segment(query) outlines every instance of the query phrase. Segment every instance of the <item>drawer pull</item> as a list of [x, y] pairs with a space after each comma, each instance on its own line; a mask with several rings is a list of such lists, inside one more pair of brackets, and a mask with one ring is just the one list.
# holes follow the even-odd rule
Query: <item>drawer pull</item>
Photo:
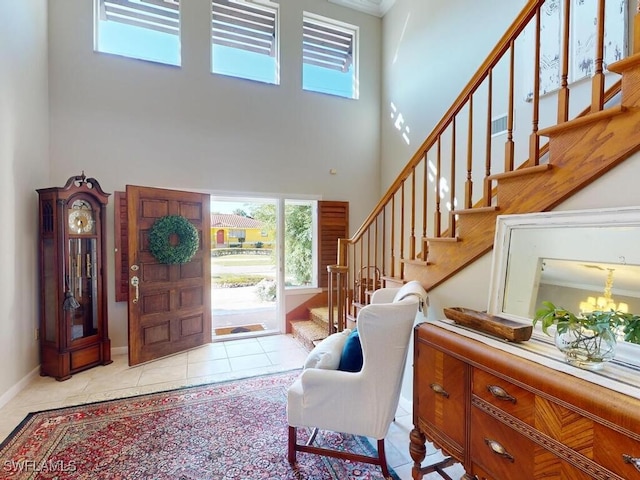
[[636, 457], [632, 457], [632, 456], [627, 454], [623, 454], [622, 456], [625, 463], [632, 464], [636, 469], [636, 470], [640, 471], [640, 458]]
[[515, 404], [516, 402], [516, 398], [507, 393], [507, 391], [500, 387], [496, 385], [488, 385], [487, 389], [493, 396], [501, 400], [507, 401], [511, 402]]
[[437, 394], [442, 396], [446, 398], [449, 398], [449, 393], [440, 385], [436, 383], [430, 383], [430, 388]]
[[513, 463], [514, 461], [514, 457], [508, 453], [502, 445], [496, 441], [485, 438], [485, 442], [494, 453], [508, 460]]

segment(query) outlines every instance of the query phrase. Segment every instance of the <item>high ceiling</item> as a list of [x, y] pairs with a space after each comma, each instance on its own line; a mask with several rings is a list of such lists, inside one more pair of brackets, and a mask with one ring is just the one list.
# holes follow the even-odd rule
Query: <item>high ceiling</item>
[[376, 16], [381, 17], [389, 10], [395, 1], [396, 0], [328, 0], [329, 2], [337, 4], [360, 11]]

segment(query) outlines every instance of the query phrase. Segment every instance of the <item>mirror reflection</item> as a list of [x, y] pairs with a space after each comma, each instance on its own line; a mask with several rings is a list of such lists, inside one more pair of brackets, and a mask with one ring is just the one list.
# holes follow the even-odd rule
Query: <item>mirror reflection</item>
[[543, 301], [548, 301], [574, 312], [586, 313], [598, 310], [603, 311], [612, 310], [635, 313], [640, 312], [640, 266], [636, 265], [597, 263], [592, 262], [545, 258], [540, 260], [539, 280], [535, 302], [535, 309], [539, 308]]
[[631, 313], [640, 313], [640, 213], [640, 208], [571, 212], [552, 212], [522, 215], [507, 215], [499, 217], [497, 225], [489, 313], [530, 323], [542, 301], [549, 301], [574, 313], [613, 308]]

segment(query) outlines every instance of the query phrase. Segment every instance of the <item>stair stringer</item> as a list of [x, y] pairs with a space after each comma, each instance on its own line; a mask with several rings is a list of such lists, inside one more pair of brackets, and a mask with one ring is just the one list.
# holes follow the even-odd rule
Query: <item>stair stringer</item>
[[493, 246], [497, 215], [541, 212], [550, 210], [624, 161], [640, 149], [640, 55], [635, 55], [620, 62], [623, 75], [622, 106], [589, 115], [543, 130], [538, 133], [549, 137], [549, 161], [551, 168], [521, 175], [526, 168], [503, 176], [497, 175], [497, 211], [476, 213], [460, 212], [458, 222], [458, 242], [429, 242], [428, 265], [420, 261], [405, 261], [405, 280], [419, 280], [427, 291], [437, 286], [491, 250]]

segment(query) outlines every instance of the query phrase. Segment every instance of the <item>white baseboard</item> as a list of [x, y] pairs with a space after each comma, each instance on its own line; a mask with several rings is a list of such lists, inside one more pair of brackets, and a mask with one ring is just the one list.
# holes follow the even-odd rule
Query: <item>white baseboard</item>
[[32, 381], [34, 377], [39, 376], [40, 367], [39, 365], [17, 383], [7, 390], [0, 398], [0, 408], [2, 408]]
[[[4, 407], [12, 399], [30, 383], [33, 379], [39, 375], [40, 365], [33, 369], [33, 370], [5, 392], [0, 398], [0, 408]], [[111, 349], [111, 355], [128, 355], [128, 346], [123, 347], [116, 347]]]
[[111, 354], [112, 356], [117, 355], [128, 355], [128, 347], [126, 346], [122, 346], [124, 347], [117, 347], [111, 348]]

